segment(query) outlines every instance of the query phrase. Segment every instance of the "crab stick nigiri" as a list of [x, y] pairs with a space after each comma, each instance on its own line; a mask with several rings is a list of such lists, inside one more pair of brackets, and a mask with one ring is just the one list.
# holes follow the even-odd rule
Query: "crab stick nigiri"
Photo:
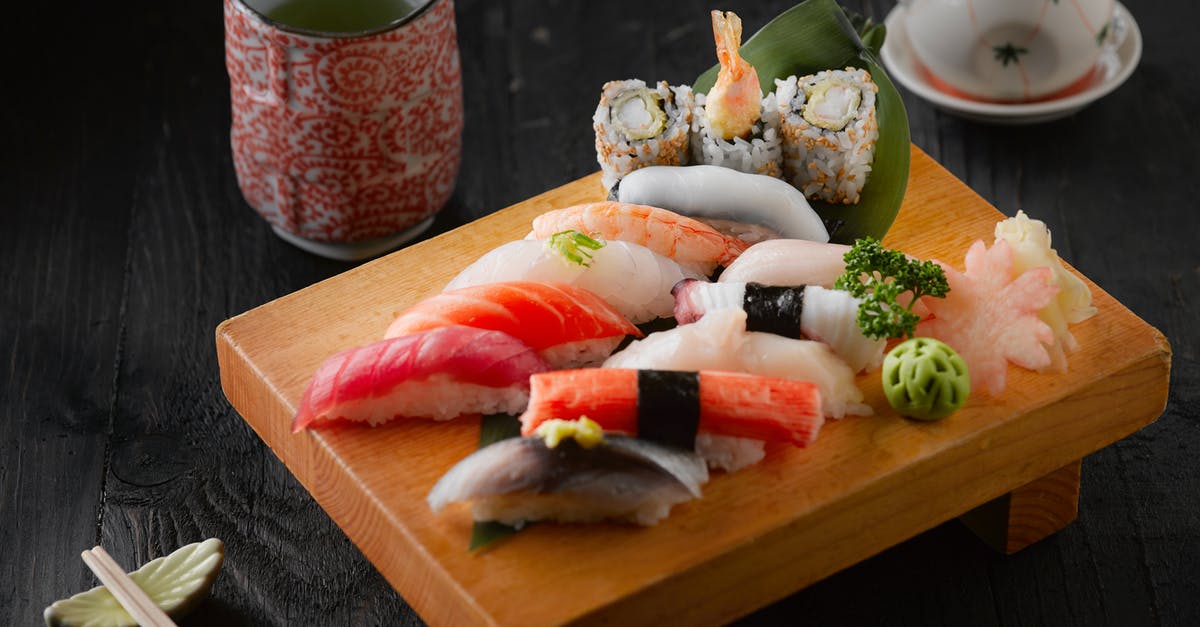
[[539, 373], [530, 377], [530, 403], [520, 418], [524, 435], [532, 434], [542, 423], [552, 419], [576, 419], [583, 416], [595, 421], [606, 431], [615, 431], [689, 449], [694, 448], [697, 432], [769, 441], [783, 441], [802, 447], [814, 441], [823, 422], [820, 394], [816, 385], [806, 382], [721, 371], [666, 371], [602, 368], [593, 368]]

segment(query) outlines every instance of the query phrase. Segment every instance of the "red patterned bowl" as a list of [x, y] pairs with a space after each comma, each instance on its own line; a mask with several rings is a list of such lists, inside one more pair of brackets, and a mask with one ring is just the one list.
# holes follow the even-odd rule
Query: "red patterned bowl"
[[224, 0], [226, 63], [231, 85], [232, 122], [231, 143], [238, 183], [247, 202], [287, 240], [316, 253], [343, 258], [360, 258], [381, 252], [421, 233], [451, 195], [460, 162], [463, 119], [461, 75], [452, 0], [434, 0], [408, 16], [375, 31], [356, 33], [318, 33], [275, 23], [240, 0]]

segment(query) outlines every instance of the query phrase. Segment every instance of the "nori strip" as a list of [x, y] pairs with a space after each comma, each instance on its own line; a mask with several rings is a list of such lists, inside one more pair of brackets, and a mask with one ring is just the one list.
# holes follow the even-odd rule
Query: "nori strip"
[[743, 306], [747, 316], [746, 331], [766, 332], [795, 339], [800, 339], [800, 320], [803, 307], [804, 287], [770, 286], [752, 282], [746, 284]]
[[[507, 414], [491, 414], [483, 417], [480, 424], [480, 435], [478, 447], [481, 449], [496, 442], [506, 439], [520, 436], [521, 423], [518, 416]], [[488, 545], [493, 542], [517, 533], [519, 529], [502, 523], [491, 521], [478, 521], [473, 524], [468, 550], [473, 551]]]
[[638, 393], [637, 412], [638, 438], [669, 446], [690, 450], [694, 450], [700, 415], [699, 372], [647, 370], [638, 370]]

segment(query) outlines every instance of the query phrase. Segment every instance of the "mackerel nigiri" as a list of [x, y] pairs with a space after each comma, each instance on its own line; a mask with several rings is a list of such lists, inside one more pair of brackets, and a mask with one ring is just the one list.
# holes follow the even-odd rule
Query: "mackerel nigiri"
[[699, 457], [690, 452], [634, 438], [605, 434], [601, 442], [589, 447], [569, 438], [551, 445], [541, 437], [508, 438], [484, 447], [462, 460], [439, 479], [425, 500], [436, 514], [455, 501], [471, 503], [474, 520], [495, 521], [519, 527], [528, 521], [592, 522], [611, 518], [651, 526], [667, 516], [672, 506], [701, 496], [700, 488], [708, 479], [707, 467]]
[[679, 281], [686, 278], [703, 278], [699, 273], [684, 268], [674, 261], [638, 244], [628, 242], [596, 240], [576, 231], [563, 231], [546, 240], [516, 240], [491, 250], [465, 269], [446, 286], [446, 291], [475, 285], [516, 280], [561, 282], [589, 290], [602, 298], [632, 322], [638, 324], [662, 317], [671, 317], [674, 305], [670, 290]]
[[750, 245], [745, 241], [722, 234], [706, 224], [664, 209], [648, 206], [617, 202], [598, 202], [551, 211], [538, 216], [533, 222], [532, 239], [546, 239], [561, 231], [571, 229], [609, 240], [626, 241], [642, 245], [706, 276], [718, 265], [729, 265]]
[[845, 291], [829, 289], [818, 286], [768, 286], [756, 283], [713, 283], [683, 280], [671, 291], [676, 298], [675, 315], [678, 324], [690, 324], [716, 309], [741, 309], [747, 313], [747, 330], [768, 332], [797, 339], [802, 337], [826, 343], [856, 372], [882, 363], [886, 339], [872, 339], [863, 334], [857, 322], [857, 316], [860, 300]]
[[529, 346], [505, 333], [462, 326], [447, 326], [342, 351], [326, 360], [317, 370], [305, 392], [293, 422], [293, 432], [341, 419], [375, 425], [399, 417], [445, 420], [467, 413], [515, 413], [523, 410], [528, 398], [528, 376], [551, 369], [550, 365]]
[[573, 420], [585, 416], [599, 424], [606, 432], [615, 431], [680, 447], [694, 448], [698, 432], [768, 441], [780, 441], [803, 447], [814, 441], [823, 422], [820, 393], [816, 385], [807, 382], [730, 372], [712, 371], [689, 372], [602, 368], [591, 368], [540, 373], [530, 376], [530, 403], [520, 418], [523, 436], [531, 434], [543, 423], [553, 419]]
[[458, 325], [501, 331], [526, 343], [556, 368], [569, 368], [602, 360], [628, 335], [641, 336], [641, 331], [594, 293], [567, 284], [514, 281], [468, 287], [441, 293], [418, 303], [400, 314], [388, 328], [385, 337], [392, 338], [443, 326]]

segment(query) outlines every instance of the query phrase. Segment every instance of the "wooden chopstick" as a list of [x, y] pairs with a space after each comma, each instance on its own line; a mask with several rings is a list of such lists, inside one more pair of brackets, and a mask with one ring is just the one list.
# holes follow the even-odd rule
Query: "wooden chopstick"
[[81, 553], [83, 561], [137, 623], [143, 627], [176, 627], [176, 625], [146, 594], [125, 572], [102, 547], [97, 546], [92, 549]]

